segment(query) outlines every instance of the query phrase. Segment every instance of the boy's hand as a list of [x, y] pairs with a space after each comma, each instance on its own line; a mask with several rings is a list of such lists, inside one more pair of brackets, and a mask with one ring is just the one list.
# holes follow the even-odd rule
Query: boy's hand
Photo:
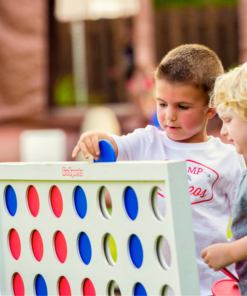
[[72, 157], [75, 158], [80, 151], [81, 151], [85, 158], [88, 159], [90, 153], [94, 158], [96, 160], [98, 160], [100, 153], [99, 145], [99, 141], [103, 138], [101, 138], [101, 133], [100, 133], [96, 131], [88, 131], [90, 132], [83, 133], [80, 138], [72, 153]]
[[90, 154], [94, 157], [95, 161], [99, 159], [100, 152], [99, 143], [100, 140], [108, 140], [112, 145], [116, 155], [117, 158], [118, 154], [118, 149], [116, 144], [112, 137], [108, 136], [106, 133], [95, 131], [89, 131], [82, 134], [77, 144], [74, 149], [72, 154], [72, 158], [75, 158], [80, 151], [81, 151], [85, 158], [88, 159]]
[[209, 267], [214, 269], [214, 271], [217, 271], [233, 263], [234, 261], [231, 256], [230, 247], [231, 249], [231, 244], [225, 243], [218, 243], [220, 244], [215, 244], [208, 247], [201, 251], [201, 256], [204, 260], [204, 261]]

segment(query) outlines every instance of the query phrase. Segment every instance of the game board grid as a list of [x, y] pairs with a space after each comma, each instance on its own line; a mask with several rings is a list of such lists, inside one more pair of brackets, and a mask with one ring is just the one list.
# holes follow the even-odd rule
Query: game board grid
[[[152, 276], [145, 267], [147, 260], [145, 256], [146, 252], [153, 252], [153, 256], [148, 265], [150, 271], [154, 261], [156, 265], [157, 274], [160, 274], [162, 284], [173, 282], [175, 281], [172, 275], [176, 259], [172, 258], [172, 263], [169, 271], [165, 271], [160, 267], [155, 255], [154, 246], [150, 242], [151, 238], [146, 238], [146, 233], [149, 227], [151, 229], [153, 241], [159, 235], [163, 235], [167, 233], [166, 238], [171, 243], [168, 224], [165, 220], [172, 219], [169, 216], [169, 202], [167, 202], [167, 214], [164, 221], [158, 221], [151, 210], [150, 199], [150, 192], [154, 185], [161, 187], [162, 184], [158, 184], [152, 181], [152, 187], [148, 182], [139, 188], [140, 182], [131, 184], [137, 195], [139, 201], [141, 195], [148, 201], [145, 207], [150, 211], [150, 217], [144, 217], [143, 203], [139, 203], [139, 213], [136, 221], [130, 221], [123, 209], [123, 201], [122, 197], [123, 191], [130, 183], [122, 183], [117, 185], [108, 183], [95, 182], [96, 188], [90, 189], [91, 184], [87, 184], [83, 182], [8, 182], [6, 184], [12, 185], [16, 192], [18, 202], [18, 206], [16, 217], [9, 216], [10, 220], [5, 230], [15, 228], [18, 232], [21, 239], [22, 247], [22, 251], [20, 259], [12, 264], [10, 275], [15, 271], [20, 273], [24, 281], [26, 292], [33, 293], [27, 286], [27, 281], [26, 277], [31, 278], [32, 287], [34, 277], [38, 273], [44, 276], [50, 296], [51, 285], [54, 287], [54, 280], [51, 284], [45, 275], [48, 261], [53, 274], [57, 274], [64, 275], [69, 281], [73, 295], [78, 294], [78, 281], [82, 282], [84, 269], [86, 274], [94, 284], [96, 290], [96, 294], [99, 295], [106, 290], [106, 281], [113, 278], [118, 284], [122, 293], [126, 295], [130, 294], [130, 289], [126, 290], [126, 280], [123, 280], [123, 270], [130, 270], [135, 278], [144, 285], [148, 295], [157, 294], [157, 284], [158, 278], [155, 274], [155, 294], [153, 286], [151, 291], [151, 284], [144, 284], [150, 282], [149, 277]], [[119, 254], [127, 252], [126, 240], [129, 236], [130, 232], [135, 233], [141, 239], [142, 245], [150, 245], [148, 251], [144, 247], [144, 261], [143, 265], [139, 270], [131, 266], [127, 253], [121, 257]], [[94, 245], [101, 246], [101, 238], [106, 233], [110, 233], [114, 238], [117, 246], [118, 254], [118, 260], [115, 267], [107, 266], [106, 260], [102, 260], [103, 255], [101, 250], [101, 255], [96, 260], [97, 254]], [[48, 190], [53, 185], [57, 185], [62, 194], [64, 205], [63, 215], [57, 219], [51, 212], [49, 217], [44, 221], [44, 201], [48, 204]], [[80, 261], [74, 241], [82, 229], [86, 232], [90, 239], [92, 247], [92, 260], [88, 266], [84, 266]], [[66, 261], [63, 265], [58, 261], [49, 242], [51, 235], [56, 230], [61, 230], [65, 236], [68, 248], [68, 256]], [[86, 194], [88, 206], [88, 210], [85, 219], [80, 219], [75, 213], [72, 201], [72, 192], [76, 185], [81, 186]], [[111, 218], [107, 221], [101, 214], [97, 199], [97, 192], [102, 185], [107, 187], [111, 194], [113, 205], [113, 210]], [[37, 262], [29, 248], [24, 248], [31, 232], [35, 228], [40, 232], [44, 245], [44, 256], [41, 262]], [[19, 202], [21, 197], [25, 199], [26, 190], [29, 185], [34, 185], [38, 192], [40, 200], [40, 212], [36, 218], [32, 217], [29, 212], [27, 204]], [[21, 257], [26, 257], [32, 261], [33, 269], [38, 271], [26, 276], [27, 271], [22, 268], [24, 259]], [[18, 210], [25, 212], [25, 219], [34, 225], [31, 227], [27, 221], [24, 226], [29, 226], [29, 230], [23, 231], [19, 224], [23, 224], [18, 214]], [[73, 261], [74, 271], [77, 267], [80, 271], [80, 279], [76, 280], [77, 284], [74, 284], [75, 279], [71, 279], [69, 270], [73, 269], [69, 261]], [[122, 228], [119, 236], [119, 228], [115, 227], [118, 219], [124, 219], [124, 228], [129, 229], [124, 237]], [[91, 228], [97, 227], [100, 222], [101, 230], [98, 240], [95, 238]], [[70, 225], [76, 225], [72, 232], [66, 224], [66, 218], [70, 218]], [[102, 275], [102, 272], [95, 273], [95, 269], [100, 269], [107, 270], [108, 276]], [[141, 228], [145, 229], [145, 235], [139, 233], [140, 224], [141, 222]], [[49, 227], [49, 235], [44, 234], [43, 228]], [[46, 224], [47, 220], [52, 220], [52, 226]], [[15, 261], [10, 253], [8, 261]], [[53, 253], [48, 260], [46, 253]], [[98, 279], [99, 273], [102, 279], [102, 283]], [[130, 286], [133, 287], [133, 281], [132, 279]], [[17, 223], [12, 223], [14, 218]], [[53, 287], [52, 293], [56, 293]], [[90, 226], [85, 225], [86, 221]], [[156, 227], [151, 227], [153, 223]], [[120, 241], [125, 239], [125, 243]], [[45, 184], [50, 185], [42, 187]], [[18, 188], [14, 185], [18, 184]], [[127, 293], [124, 293], [125, 288]], [[75, 286], [77, 286], [77, 292]]]

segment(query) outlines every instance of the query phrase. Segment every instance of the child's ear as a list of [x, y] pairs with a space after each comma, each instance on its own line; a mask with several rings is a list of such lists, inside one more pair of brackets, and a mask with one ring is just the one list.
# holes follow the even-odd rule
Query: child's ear
[[216, 108], [210, 108], [210, 106], [207, 110], [206, 114], [206, 118], [209, 119], [213, 118], [216, 113], [217, 113]]

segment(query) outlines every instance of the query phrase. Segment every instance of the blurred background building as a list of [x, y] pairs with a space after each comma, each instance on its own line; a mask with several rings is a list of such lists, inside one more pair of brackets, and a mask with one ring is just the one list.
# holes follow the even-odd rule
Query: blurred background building
[[[155, 107], [153, 73], [157, 64], [166, 53], [174, 47], [187, 43], [198, 43], [208, 46], [216, 52], [222, 61], [225, 70], [247, 61], [247, 0], [140, 0], [140, 11], [136, 16], [122, 18], [90, 20], [84, 21], [85, 28], [86, 62], [88, 89], [88, 104], [76, 104], [73, 72], [71, 32], [70, 22], [59, 22], [55, 16], [55, 0], [0, 0], [0, 161], [21, 161], [20, 146], [21, 134], [26, 130], [49, 129], [58, 129], [63, 131], [66, 136], [66, 159], [71, 161], [71, 152], [77, 141], [87, 112], [90, 108], [102, 105], [110, 108], [117, 118], [121, 129], [120, 133], [125, 134], [139, 127], [145, 127], [152, 119]], [[221, 121], [216, 117], [209, 122], [209, 133], [219, 136]]]

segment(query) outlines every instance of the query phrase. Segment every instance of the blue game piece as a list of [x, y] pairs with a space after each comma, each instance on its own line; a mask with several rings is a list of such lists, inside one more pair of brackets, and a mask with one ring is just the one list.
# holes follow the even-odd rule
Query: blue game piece
[[137, 283], [134, 290], [134, 296], [147, 296], [147, 293], [144, 287], [141, 283]]
[[137, 216], [138, 212], [138, 200], [135, 191], [131, 188], [133, 187], [127, 187], [125, 191], [124, 202], [125, 202], [125, 206], [127, 213], [132, 220], [135, 220]]
[[97, 162], [116, 162], [116, 155], [113, 147], [109, 141], [107, 140], [102, 140], [100, 141], [99, 142], [100, 153], [99, 158], [100, 159], [96, 160], [95, 159], [92, 161]]
[[74, 198], [74, 202], [76, 210], [79, 216], [83, 219], [85, 217], [87, 210], [87, 201], [86, 196], [83, 190], [80, 186], [77, 186], [75, 191]]
[[155, 112], [152, 116], [150, 120], [150, 124], [156, 127], [161, 130], [162, 130], [162, 129], [159, 123], [157, 115], [157, 111], [155, 111]]
[[17, 200], [15, 192], [12, 186], [9, 185], [6, 190], [5, 197], [6, 201], [6, 205], [9, 212], [11, 216], [14, 216], [16, 214], [17, 208]]
[[140, 268], [143, 262], [143, 251], [141, 243], [139, 239], [136, 235], [132, 235], [129, 242], [129, 249], [131, 258], [134, 265], [138, 268]]
[[78, 245], [79, 243], [79, 249], [80, 255], [84, 263], [87, 265], [90, 263], [92, 254], [91, 244], [89, 239], [86, 233], [82, 232], [81, 235], [80, 234]]
[[47, 296], [48, 294], [47, 286], [45, 281], [43, 277], [44, 276], [38, 275], [36, 279], [35, 287], [36, 293], [37, 296]]

